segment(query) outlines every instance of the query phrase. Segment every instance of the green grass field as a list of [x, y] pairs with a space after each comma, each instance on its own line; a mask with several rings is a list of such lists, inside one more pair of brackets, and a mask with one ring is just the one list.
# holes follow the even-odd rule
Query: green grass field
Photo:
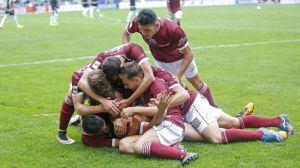
[[[184, 17], [182, 25], [194, 50], [194, 54], [202, 79], [208, 83], [215, 99], [223, 110], [231, 115], [235, 114], [246, 104], [252, 100], [255, 104], [255, 115], [273, 116], [283, 113], [288, 114], [295, 128], [295, 135], [290, 137], [285, 143], [266, 143], [258, 142], [236, 143], [225, 145], [214, 145], [206, 143], [196, 143], [184, 142], [185, 147], [190, 151], [200, 153], [200, 158], [188, 166], [196, 167], [299, 167], [300, 163], [300, 110], [300, 5], [272, 5], [262, 6], [262, 10], [256, 10], [256, 6], [234, 6], [218, 7], [184, 8]], [[59, 20], [61, 24], [57, 27], [49, 27], [49, 14], [19, 16], [20, 23], [25, 25], [25, 29], [16, 29], [10, 17], [4, 28], [0, 32], [0, 167], [152, 167], [180, 167], [180, 161], [121, 154], [117, 149], [104, 148], [100, 149], [85, 148], [80, 139], [81, 127], [69, 127], [68, 135], [77, 141], [72, 145], [60, 145], [56, 139], [60, 106], [68, 90], [72, 72], [92, 60], [90, 59], [64, 61], [32, 65], [18, 65], [23, 63], [41, 61], [92, 56], [104, 50], [120, 44], [122, 31], [125, 25], [127, 10], [104, 11], [105, 17], [91, 19], [85, 18], [79, 13], [61, 13]], [[139, 35], [135, 35], [133, 41], [140, 44], [148, 51], [147, 47]], [[154, 9], [162, 17], [168, 17], [167, 9]], [[18, 64], [13, 66], [7, 64]]]

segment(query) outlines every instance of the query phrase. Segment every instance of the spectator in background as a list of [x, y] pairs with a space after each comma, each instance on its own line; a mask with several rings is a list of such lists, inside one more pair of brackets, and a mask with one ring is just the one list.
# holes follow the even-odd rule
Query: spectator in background
[[136, 10], [135, 1], [136, 0], [130, 0], [130, 10], [127, 17], [127, 22], [128, 24], [131, 20], [131, 16], [134, 14], [136, 17], [138, 14]]
[[13, 0], [7, 0], [6, 8], [4, 9], [5, 11], [4, 17], [2, 19], [0, 23], [0, 28], [1, 30], [4, 26], [5, 21], [6, 21], [8, 15], [9, 15], [13, 16], [14, 22], [17, 28], [24, 28], [22, 27], [24, 26], [19, 24], [17, 16], [15, 12]]
[[58, 14], [59, 4], [58, 0], [50, 0], [51, 10], [51, 14], [50, 19], [49, 26], [57, 26], [59, 24], [58, 21]]

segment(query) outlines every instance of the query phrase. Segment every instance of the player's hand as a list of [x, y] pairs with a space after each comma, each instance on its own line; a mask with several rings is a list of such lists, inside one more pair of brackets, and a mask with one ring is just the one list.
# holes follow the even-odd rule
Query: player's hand
[[164, 113], [167, 108], [168, 108], [171, 101], [173, 97], [172, 93], [171, 92], [167, 93], [167, 91], [163, 91], [161, 94], [160, 98], [158, 99], [160, 100], [153, 99], [149, 100], [152, 101], [150, 102], [156, 105], [158, 109], [158, 113]]
[[118, 118], [120, 119], [116, 119], [114, 122], [114, 131], [117, 136], [122, 137], [126, 135], [127, 129], [127, 123], [128, 122], [124, 121], [124, 119]]
[[124, 99], [120, 101], [119, 104], [119, 106], [120, 104], [119, 109], [123, 109], [129, 107], [132, 103], [127, 100], [129, 99]]
[[133, 110], [133, 107], [126, 107], [128, 108], [124, 108], [121, 114], [121, 117], [125, 119], [128, 119], [126, 118], [131, 117], [135, 114]]
[[105, 110], [114, 117], [117, 117], [120, 113], [120, 111], [117, 106], [118, 106], [118, 104], [116, 100], [106, 100], [102, 102], [102, 104]]

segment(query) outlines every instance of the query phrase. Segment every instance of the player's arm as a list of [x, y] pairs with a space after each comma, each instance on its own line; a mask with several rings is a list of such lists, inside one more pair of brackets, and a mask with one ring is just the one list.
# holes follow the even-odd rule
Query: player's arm
[[153, 104], [155, 104], [157, 108], [157, 112], [156, 114], [150, 122], [149, 125], [149, 127], [160, 124], [164, 119], [167, 113], [167, 110], [169, 106], [173, 96], [170, 92], [169, 94], [165, 91], [163, 91], [161, 95], [160, 100], [158, 101], [154, 99], [151, 100]]
[[134, 116], [135, 114], [139, 114], [147, 116], [154, 116], [157, 112], [158, 110], [156, 106], [145, 107], [143, 106], [136, 106], [134, 107], [130, 107], [124, 108], [121, 114], [122, 119], [123, 118], [126, 118]]
[[131, 39], [131, 34], [139, 31], [138, 28], [138, 22], [136, 18], [134, 19], [133, 20], [133, 21], [128, 24], [125, 28], [122, 35], [122, 41], [125, 45], [125, 43], [129, 43]]
[[79, 115], [84, 116], [94, 114], [105, 112], [105, 110], [102, 105], [91, 106], [84, 104], [84, 94], [80, 95], [75, 95], [73, 94], [72, 96], [74, 107], [76, 111]]
[[122, 40], [123, 44], [129, 43], [131, 39], [131, 34], [127, 32], [126, 28], [125, 28], [122, 35]]
[[94, 99], [102, 104], [104, 109], [108, 112], [113, 116], [118, 116], [120, 111], [119, 110], [117, 107], [116, 102], [112, 100], [109, 100], [98, 95], [92, 90], [88, 83], [87, 78], [89, 72], [86, 71], [82, 76], [80, 80], [79, 81], [78, 85], [79, 89], [89, 96], [90, 97]]
[[181, 51], [184, 55], [184, 57], [182, 65], [179, 71], [177, 72], [176, 76], [180, 81], [182, 77], [185, 72], [191, 63], [193, 59], [193, 56], [191, 48], [188, 46], [181, 50]]
[[172, 100], [170, 102], [169, 106], [171, 107], [178, 106], [186, 102], [190, 97], [189, 93], [179, 84], [177, 84], [171, 89], [174, 94]]
[[155, 79], [151, 66], [150, 62], [147, 60], [148, 61], [144, 61], [140, 66], [142, 70], [144, 75], [143, 79], [140, 84], [138, 88], [134, 92], [128, 99], [125, 99], [120, 102], [121, 106], [121, 109], [129, 106], [143, 94], [151, 85], [155, 80]]

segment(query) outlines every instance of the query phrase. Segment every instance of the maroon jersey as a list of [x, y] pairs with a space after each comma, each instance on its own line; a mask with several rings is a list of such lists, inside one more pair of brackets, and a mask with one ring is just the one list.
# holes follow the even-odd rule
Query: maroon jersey
[[[160, 96], [161, 92], [167, 90], [168, 92], [170, 91], [166, 83], [161, 79], [156, 77], [154, 82], [153, 83], [139, 99], [140, 103], [146, 104], [149, 103], [151, 98], [157, 99]], [[166, 117], [164, 120], [174, 123], [184, 129], [184, 123], [182, 119], [181, 112], [179, 106], [175, 106], [177, 107], [172, 107], [168, 108]]]
[[[190, 97], [190, 99], [189, 99], [184, 103], [182, 108], [181, 111], [181, 115], [183, 116], [187, 113], [194, 102], [196, 98], [199, 93], [194, 91], [188, 90]], [[204, 95], [203, 97], [205, 98]]]
[[115, 147], [115, 139], [113, 138], [109, 138], [105, 135], [88, 135], [83, 132], [82, 135], [82, 139], [81, 137], [83, 144], [85, 144], [86, 146], [93, 147]]
[[143, 63], [144, 61], [148, 61], [149, 60], [147, 56], [144, 52], [142, 48], [138, 45], [133, 43], [127, 43], [105, 51], [99, 54], [96, 58], [91, 65], [91, 68], [94, 69], [98, 69], [105, 58], [112, 56], [121, 55], [124, 59], [125, 57], [125, 62], [136, 61], [139, 65]]
[[177, 11], [181, 10], [180, 0], [167, 0], [167, 7], [169, 11], [171, 14], [175, 14]]
[[156, 67], [152, 67], [153, 72], [154, 76], [155, 77], [163, 79], [165, 83], [166, 83], [169, 88], [169, 89], [173, 89], [175, 87], [179, 85], [178, 81], [174, 75], [166, 71], [161, 69], [161, 68]]
[[[155, 35], [150, 39], [146, 39], [143, 37], [144, 41], [148, 44], [151, 52], [154, 57], [155, 60], [162, 62], [174, 62], [179, 60], [184, 59], [184, 54], [180, 51], [184, 49], [188, 46], [188, 41], [186, 36], [184, 32], [177, 24], [170, 20], [166, 19], [162, 19], [160, 20], [159, 21], [160, 25], [159, 29]], [[137, 32], [141, 34], [138, 27], [138, 21], [136, 17], [134, 20], [127, 25], [126, 29], [129, 34], [135, 33]]]

